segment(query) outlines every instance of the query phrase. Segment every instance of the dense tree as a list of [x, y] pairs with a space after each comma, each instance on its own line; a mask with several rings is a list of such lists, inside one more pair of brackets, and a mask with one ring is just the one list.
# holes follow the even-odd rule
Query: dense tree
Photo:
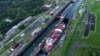
[[25, 27], [26, 26], [23, 25], [19, 26], [19, 29], [25, 29]]
[[[0, 0], [0, 33], [4, 34], [6, 31], [14, 25], [16, 24], [27, 17], [31, 15], [33, 16], [42, 12], [43, 10], [41, 8], [44, 3], [45, 0]], [[6, 18], [8, 18], [12, 20], [13, 22], [12, 23], [4, 22]]]

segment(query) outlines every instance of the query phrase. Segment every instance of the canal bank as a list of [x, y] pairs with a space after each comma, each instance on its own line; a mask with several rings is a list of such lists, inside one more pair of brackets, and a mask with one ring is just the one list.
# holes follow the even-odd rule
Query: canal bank
[[[32, 44], [32, 46], [33, 46], [31, 50], [30, 50], [31, 52], [34, 47], [34, 45], [35, 47], [37, 43], [38, 46], [37, 41], [37, 39], [42, 39], [40, 38], [42, 34], [42, 33], [46, 31], [46, 30], [51, 24], [52, 23], [56, 20], [54, 19], [52, 19], [48, 24], [46, 28], [42, 29], [42, 30], [37, 36], [33, 36], [35, 37], [31, 40], [30, 39], [30, 43], [21, 51], [22, 52], [17, 55], [18, 56], [24, 56], [22, 55], [28, 53], [29, 56], [29, 52], [27, 52], [28, 48], [30, 48]], [[34, 44], [35, 42], [36, 44]], [[40, 42], [40, 41], [39, 40], [39, 42]], [[26, 56], [27, 56], [27, 55], [26, 54]]]
[[[20, 56], [26, 56], [30, 55], [30, 54], [34, 49], [34, 48], [38, 46], [38, 45], [43, 39], [43, 37], [41, 37], [42, 33], [41, 31], [41, 34], [36, 37], [37, 38], [31, 41], [30, 42], [23, 51], [19, 54], [17, 55]], [[53, 17], [53, 19], [51, 22], [48, 26], [46, 27], [48, 28], [46, 28], [42, 31], [44, 32], [48, 30], [45, 30], [49, 28], [48, 27], [50, 28], [49, 26], [50, 26], [52, 27], [51, 28], [56, 24], [56, 22], [54, 23], [52, 23], [52, 21], [54, 22], [55, 20], [54, 21], [55, 17]], [[58, 14], [57, 12], [57, 15], [63, 10], [62, 8], [59, 12]], [[65, 8], [67, 5], [64, 6], [64, 7]], [[52, 26], [50, 25], [53, 25], [53, 26]], [[50, 30], [51, 29], [49, 29], [49, 30]], [[44, 33], [44, 35], [45, 35], [45, 34]], [[39, 39], [39, 40], [38, 41], [38, 39]]]
[[[73, 56], [73, 52], [74, 52], [72, 49], [73, 46], [75, 42], [76, 37], [77, 39], [77, 34], [79, 30], [80, 29], [78, 29], [80, 24], [77, 24], [80, 22], [79, 19], [81, 20], [83, 20], [79, 18], [75, 18], [77, 21], [73, 23], [77, 23], [76, 24], [74, 28], [74, 31], [72, 33], [68, 38], [70, 39], [64, 42], [69, 42], [67, 44], [63, 46], [62, 51], [64, 51], [59, 54], [63, 56], [70, 56], [71, 53], [72, 55]], [[66, 16], [66, 19], [72, 20], [74, 16], [74, 14], [78, 12], [80, 8], [80, 7], [82, 4], [84, 0], [79, 0], [72, 9], [70, 13]], [[72, 50], [72, 54], [71, 52]], [[73, 26], [74, 26], [74, 25], [73, 24]], [[77, 28], [77, 26], [78, 26], [78, 27]], [[66, 54], [67, 54], [68, 55], [66, 55]]]
[[[35, 50], [32, 52], [31, 56], [42, 56], [42, 55], [48, 56], [48, 53], [45, 52], [45, 51], [43, 51], [43, 47], [46, 40], [46, 36], [44, 37], [43, 41], [36, 47]], [[68, 12], [70, 12], [69, 10], [72, 8], [73, 8], [74, 5], [74, 3], [69, 3], [63, 10], [60, 14], [63, 14], [64, 15], [68, 14]], [[66, 25], [68, 24], [68, 20], [65, 21], [63, 21], [63, 19], [61, 20], [61, 22], [66, 22], [64, 23]], [[47, 36], [47, 39], [51, 35], [47, 34], [48, 36]], [[60, 37], [57, 42], [59, 41]], [[58, 22], [58, 25], [60, 22]], [[70, 4], [72, 4], [70, 5]], [[51, 31], [53, 30], [53, 29]], [[49, 32], [50, 33], [50, 31]], [[62, 34], [64, 34], [62, 33]], [[59, 21], [60, 21], [60, 20]], [[54, 27], [55, 27], [55, 26]], [[66, 27], [65, 28], [66, 28]], [[56, 44], [56, 43], [55, 44]], [[54, 45], [55, 46], [55, 45]]]
[[[71, 30], [68, 31], [69, 34], [70, 34], [70, 36], [68, 36], [69, 40], [66, 40], [64, 41], [66, 43], [62, 46], [62, 48], [60, 48], [59, 47], [54, 49], [53, 51], [50, 53], [50, 56], [71, 56], [69, 55], [70, 54], [71, 48], [73, 44], [76, 37], [72, 37], [75, 36], [76, 33], [76, 28], [78, 28], [77, 25], [75, 25], [75, 31], [72, 34], [70, 33], [71, 32]], [[71, 11], [66, 15], [65, 20], [67, 19], [68, 20], [72, 21], [74, 14], [77, 13], [78, 10], [78, 11], [83, 1], [83, 0], [80, 0], [76, 2], [76, 4], [74, 5], [74, 7], [71, 9]], [[74, 20], [73, 22], [77, 23]], [[59, 49], [61, 50], [59, 51]], [[76, 20], [77, 20], [77, 17]], [[77, 14], [76, 14], [77, 15]], [[69, 31], [70, 31], [70, 32]], [[59, 53], [58, 53], [59, 52]]]
[[[46, 41], [46, 40], [45, 38], [44, 43], [43, 43], [42, 42], [43, 46], [41, 46], [41, 50], [39, 51], [37, 55], [34, 56], [50, 56], [50, 52], [51, 51], [47, 52], [44, 50], [43, 49], [43, 48], [45, 44], [44, 44]], [[65, 30], [67, 26], [66, 22], [65, 24], [64, 22], [65, 26], [65, 27], [58, 39], [54, 44], [53, 49], [55, 48], [55, 47], [58, 43], [61, 38], [61, 37], [64, 33]], [[48, 36], [45, 37], [48, 38], [50, 38], [48, 37], [52, 35], [52, 34]], [[56, 28], [52, 29], [53, 32], [54, 29]], [[35, 55], [30, 55], [33, 56]], [[62, 22], [63, 22], [63, 21], [62, 20]]]

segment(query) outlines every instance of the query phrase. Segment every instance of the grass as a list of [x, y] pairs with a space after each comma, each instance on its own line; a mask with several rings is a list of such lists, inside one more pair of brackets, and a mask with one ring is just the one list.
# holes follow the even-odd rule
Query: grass
[[[96, 28], [95, 31], [92, 31], [90, 32], [88, 37], [85, 37], [82, 35], [82, 37], [80, 39], [79, 42], [81, 42], [83, 44], [87, 46], [89, 46], [93, 48], [97, 48], [98, 49], [100, 48], [100, 25], [99, 24], [100, 24], [100, 13], [99, 13], [100, 12], [100, 3], [99, 2], [95, 2], [95, 0], [90, 1], [91, 6], [90, 6], [90, 11], [94, 12], [96, 14]], [[83, 49], [83, 48], [78, 49], [75, 54], [75, 56], [82, 56], [83, 55], [83, 56], [89, 56], [88, 49]], [[95, 2], [95, 3], [94, 2]]]
[[20, 40], [21, 40], [22, 37], [19, 36], [15, 38], [14, 41], [17, 42]]
[[80, 48], [80, 50], [79, 48], [75, 54], [75, 56], [89, 56], [88, 51], [86, 48]]
[[[95, 48], [100, 48], [100, 24], [99, 26], [100, 22], [100, 12], [99, 14], [100, 10], [100, 7], [99, 9], [100, 5], [99, 2], [96, 2], [95, 5], [92, 5], [90, 9], [92, 12], [96, 13], [96, 31], [91, 31], [88, 37], [89, 38], [84, 38], [83, 36], [80, 40], [81, 43], [82, 41], [82, 43]], [[93, 4], [93, 2], [91, 3]]]
[[11, 44], [7, 44], [9, 45], [3, 45], [5, 46], [1, 49], [0, 50], [0, 55], [4, 53], [5, 51], [9, 50]]
[[24, 38], [25, 42], [27, 43], [31, 42], [29, 40], [32, 38], [30, 34], [27, 34]]
[[[81, 26], [81, 19], [80, 19], [75, 23], [77, 23], [75, 27], [74, 31], [71, 36], [70, 36], [67, 44], [64, 49], [64, 51], [61, 51], [65, 53], [61, 55], [65, 56], [64, 55], [66, 54], [66, 56], [69, 56], [69, 54], [71, 50], [75, 40], [79, 29], [79, 26]], [[66, 42], [65, 41], [65, 43], [66, 43]]]

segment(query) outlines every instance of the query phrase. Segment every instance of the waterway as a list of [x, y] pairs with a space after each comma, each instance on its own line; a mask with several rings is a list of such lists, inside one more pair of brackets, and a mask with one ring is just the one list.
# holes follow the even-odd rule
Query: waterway
[[[44, 38], [49, 32], [49, 31], [53, 29], [54, 27], [58, 22], [59, 21], [56, 21], [54, 22], [48, 27], [46, 31], [44, 31], [42, 35], [39, 37], [38, 38], [31, 46], [30, 44], [30, 47], [24, 52], [22, 56], [29, 56], [39, 44], [40, 42], [41, 44], [41, 42]], [[75, 6], [74, 6], [68, 14], [69, 15], [66, 15], [67, 18], [71, 18], [80, 5], [81, 5], [82, 1], [83, 0], [78, 0], [80, 1], [76, 2]]]
[[54, 27], [58, 22], [59, 21], [54, 21], [47, 29], [47, 30], [43, 32], [43, 34], [39, 37], [38, 38], [26, 51], [21, 55], [24, 56], [29, 56], [39, 44], [40, 43], [41, 43], [44, 38], [49, 32], [49, 31], [53, 29]]
[[68, 15], [67, 14], [65, 18], [67, 19], [71, 19], [76, 11], [77, 11], [81, 4], [83, 0], [78, 0], [80, 1], [77, 1], [73, 8], [71, 10]]

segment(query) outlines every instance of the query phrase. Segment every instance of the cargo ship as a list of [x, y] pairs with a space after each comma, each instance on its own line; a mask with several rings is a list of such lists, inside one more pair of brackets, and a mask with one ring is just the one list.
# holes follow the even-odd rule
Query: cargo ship
[[60, 37], [62, 34], [65, 28], [65, 24], [63, 23], [61, 23], [57, 25], [56, 26], [52, 31], [50, 35], [51, 36], [48, 36], [45, 40], [45, 42], [41, 50], [40, 51], [41, 53], [36, 56], [46, 55], [49, 53], [47, 52], [50, 52], [54, 47], [57, 42], [60, 38]]

